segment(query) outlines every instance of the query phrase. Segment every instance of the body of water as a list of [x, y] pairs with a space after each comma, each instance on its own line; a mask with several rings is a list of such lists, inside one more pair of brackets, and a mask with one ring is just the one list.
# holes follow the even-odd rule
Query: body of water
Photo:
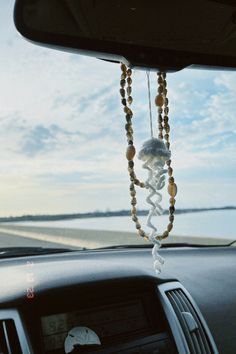
[[[236, 210], [225, 210], [221, 211], [213, 211], [193, 213], [181, 214], [175, 216], [175, 221], [173, 230], [171, 234], [175, 235], [219, 238], [236, 239]], [[126, 231], [135, 232], [135, 227], [130, 217], [125, 216], [123, 217], [110, 217], [92, 218], [68, 220], [41, 222], [26, 222], [14, 223], [19, 225], [43, 227], [70, 228], [75, 229], [103, 230], [118, 231]], [[156, 217], [154, 224], [158, 227], [158, 231], [163, 232], [168, 222], [168, 217], [166, 216]], [[141, 216], [140, 221], [142, 225], [146, 226], [146, 217]], [[144, 227], [147, 231], [149, 229]]]

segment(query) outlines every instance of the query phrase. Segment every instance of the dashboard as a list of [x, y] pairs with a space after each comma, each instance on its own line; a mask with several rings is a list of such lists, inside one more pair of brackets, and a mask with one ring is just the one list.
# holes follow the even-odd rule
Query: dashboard
[[[213, 353], [235, 354], [236, 350], [235, 330], [236, 326], [236, 277], [234, 276], [236, 268], [236, 249], [220, 247], [216, 248], [177, 248], [160, 250], [165, 260], [164, 270], [160, 277], [155, 276], [152, 266], [151, 249], [128, 249], [74, 252], [70, 253], [1, 260], [0, 275], [3, 284], [0, 296], [0, 352], [4, 354], [31, 354], [94, 353], [112, 354], [145, 353], [215, 354]], [[29, 273], [33, 282], [34, 297], [27, 296]]]

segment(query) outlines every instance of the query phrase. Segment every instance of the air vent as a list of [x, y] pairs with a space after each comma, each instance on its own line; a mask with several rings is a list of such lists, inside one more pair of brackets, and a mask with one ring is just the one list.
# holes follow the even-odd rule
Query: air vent
[[14, 321], [10, 319], [11, 320], [4, 320], [0, 321], [0, 353], [7, 354], [22, 354], [22, 353], [17, 333]]
[[187, 297], [181, 289], [177, 289], [167, 292], [167, 296], [173, 308], [180, 323], [186, 338], [191, 354], [211, 354], [212, 352], [208, 343], [207, 336], [195, 310]]
[[182, 285], [177, 282], [164, 284], [159, 286], [159, 290], [161, 297], [161, 301], [172, 331], [176, 344], [179, 353], [188, 354], [214, 354], [218, 353], [216, 346], [206, 323], [199, 309], [193, 299]]
[[0, 312], [0, 354], [33, 354], [33, 351], [28, 339], [26, 330], [24, 327], [23, 322], [17, 310], [13, 309], [2, 309]]

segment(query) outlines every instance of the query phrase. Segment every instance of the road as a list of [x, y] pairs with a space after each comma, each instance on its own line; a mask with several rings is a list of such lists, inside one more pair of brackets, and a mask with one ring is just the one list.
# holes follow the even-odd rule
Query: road
[[[67, 246], [59, 243], [51, 242], [47, 242], [39, 240], [31, 239], [29, 238], [19, 237], [15, 235], [11, 235], [7, 233], [1, 232], [0, 233], [0, 248], [5, 247], [52, 247], [67, 248]], [[69, 248], [73, 248], [71, 247], [68, 245]]]

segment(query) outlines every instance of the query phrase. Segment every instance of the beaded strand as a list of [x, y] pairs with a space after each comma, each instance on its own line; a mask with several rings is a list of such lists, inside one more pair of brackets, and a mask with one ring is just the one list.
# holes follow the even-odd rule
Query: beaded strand
[[[131, 182], [130, 186], [131, 206], [131, 215], [132, 219], [135, 224], [139, 236], [140, 236], [148, 240], [148, 237], [145, 232], [141, 227], [137, 214], [137, 210], [136, 206], [137, 202], [136, 195], [136, 190], [135, 185], [145, 189], [145, 183], [141, 182], [137, 177], [134, 170], [134, 162], [133, 160], [136, 153], [133, 141], [133, 134], [132, 121], [133, 113], [130, 107], [133, 101], [132, 95], [132, 69], [128, 68], [123, 64], [121, 64], [121, 71], [122, 71], [120, 84], [121, 88], [120, 87], [121, 102], [124, 107], [124, 111], [126, 115], [126, 123], [125, 127], [128, 146], [126, 152], [126, 157], [128, 161], [128, 170]], [[126, 82], [127, 83], [127, 87], [125, 91]], [[127, 93], [127, 99], [125, 98]]]
[[[159, 136], [158, 134], [159, 139], [165, 140], [166, 148], [170, 151], [169, 133], [170, 133], [169, 117], [168, 116], [169, 112], [169, 108], [168, 106], [169, 102], [167, 96], [167, 88], [166, 73], [157, 73], [158, 78], [157, 83], [158, 81], [158, 95], [156, 96], [155, 103], [158, 108], [158, 124]], [[173, 169], [171, 166], [171, 159], [166, 162], [168, 169], [168, 173], [169, 177], [168, 182], [168, 194], [170, 195], [169, 204], [170, 202], [169, 213], [169, 223], [167, 227], [162, 236], [158, 237], [159, 240], [167, 238], [169, 234], [173, 227], [175, 207], [174, 208], [175, 202], [175, 197], [177, 194], [177, 186], [174, 179], [173, 174]], [[163, 137], [163, 131], [166, 132]], [[164, 117], [162, 116], [164, 111]]]
[[[145, 183], [140, 181], [137, 177], [134, 170], [134, 159], [136, 152], [134, 144], [132, 121], [133, 115], [131, 108], [133, 100], [132, 95], [132, 69], [127, 68], [125, 64], [121, 64], [121, 74], [120, 87], [121, 102], [124, 108], [124, 111], [126, 115], [126, 123], [125, 127], [128, 146], [126, 152], [126, 157], [128, 161], [128, 170], [130, 178], [131, 213], [132, 219], [136, 226], [139, 236], [140, 236], [148, 240], [148, 236], [142, 228], [137, 215], [137, 210], [136, 206], [137, 202], [136, 195], [136, 190], [135, 186], [138, 186], [142, 188], [146, 188]], [[155, 103], [158, 108], [158, 129], [159, 133], [158, 138], [165, 141], [165, 145], [169, 151], [170, 149], [169, 135], [170, 131], [169, 120], [168, 115], [169, 111], [167, 93], [166, 73], [158, 73], [158, 93], [155, 99]], [[177, 187], [173, 175], [173, 170], [171, 166], [171, 160], [167, 161], [169, 179], [168, 192], [170, 196], [169, 219], [169, 223], [166, 230], [160, 235], [156, 236], [156, 240], [161, 240], [167, 238], [173, 227], [175, 207], [175, 197], [177, 193]], [[163, 136], [163, 130], [165, 134]]]

